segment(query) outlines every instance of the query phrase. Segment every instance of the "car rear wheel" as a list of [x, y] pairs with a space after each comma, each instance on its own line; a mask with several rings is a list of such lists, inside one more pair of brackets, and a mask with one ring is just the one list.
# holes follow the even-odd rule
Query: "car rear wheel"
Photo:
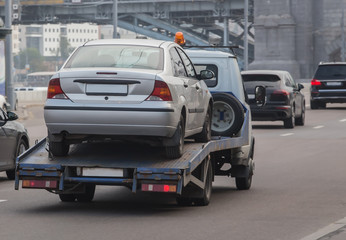
[[310, 107], [311, 109], [326, 108], [326, 103], [312, 100], [310, 100]]
[[295, 120], [295, 116], [294, 111], [295, 113], [294, 107], [292, 107], [291, 116], [289, 118], [285, 119], [284, 120], [284, 127], [287, 128], [294, 128]]
[[170, 159], [175, 159], [181, 157], [183, 153], [184, 141], [184, 119], [181, 115], [179, 123], [177, 127], [176, 131], [173, 136], [172, 139], [176, 144], [173, 146], [166, 146], [165, 149], [166, 153], [166, 157]]
[[295, 119], [295, 124], [299, 126], [303, 126], [305, 123], [305, 103], [302, 107], [302, 112], [300, 117]]
[[[22, 139], [21, 139], [17, 148], [15, 159], [14, 161], [16, 161], [16, 158], [26, 151], [28, 148], [28, 146], [26, 142]], [[13, 180], [15, 179], [15, 169], [11, 169], [6, 171], [6, 176], [7, 174], [8, 179]]]
[[238, 190], [249, 190], [251, 187], [253, 174], [254, 172], [254, 166], [253, 162], [252, 157], [250, 159], [248, 169], [249, 167], [248, 175], [245, 177], [237, 177], [235, 178], [236, 186]]
[[217, 94], [213, 94], [214, 103], [213, 107], [212, 120], [211, 131], [212, 129], [212, 135], [217, 136], [232, 136], [238, 133], [243, 125], [244, 119], [244, 109], [240, 102], [231, 94], [219, 93], [215, 93]]
[[86, 183], [85, 186], [85, 192], [81, 194], [76, 194], [76, 197], [78, 202], [91, 202], [93, 200], [95, 192], [96, 185], [91, 183]]
[[200, 134], [196, 135], [195, 140], [197, 142], [209, 142], [211, 139], [211, 110], [212, 109], [208, 108], [205, 119], [202, 132]]
[[51, 153], [55, 156], [66, 156], [68, 154], [69, 150], [69, 144], [68, 144], [64, 141], [58, 142], [54, 142], [50, 141], [49, 144], [49, 149]]
[[72, 194], [59, 194], [59, 197], [62, 202], [74, 202], [76, 198], [76, 195]]

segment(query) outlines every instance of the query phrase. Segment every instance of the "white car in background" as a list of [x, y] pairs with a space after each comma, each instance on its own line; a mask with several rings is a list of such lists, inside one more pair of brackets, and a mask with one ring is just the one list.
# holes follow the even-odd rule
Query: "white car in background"
[[203, 79], [209, 79], [215, 76], [212, 71], [206, 70], [196, 73], [194, 66], [182, 48], [173, 42], [155, 40], [135, 39], [110, 39], [91, 41], [86, 43], [75, 50], [63, 66], [61, 70], [54, 75], [49, 83], [47, 100], [44, 109], [44, 116], [48, 131], [49, 148], [51, 153], [56, 156], [63, 156], [68, 154], [70, 144], [91, 140], [120, 139], [148, 142], [165, 147], [167, 158], [179, 158], [183, 152], [184, 137], [190, 137], [205, 143], [211, 139], [211, 116], [213, 101], [210, 93]]

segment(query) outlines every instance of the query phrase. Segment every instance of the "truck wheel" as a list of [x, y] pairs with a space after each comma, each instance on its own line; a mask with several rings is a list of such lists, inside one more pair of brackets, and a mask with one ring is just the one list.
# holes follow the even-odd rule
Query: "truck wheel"
[[244, 120], [244, 109], [240, 102], [236, 99], [233, 95], [224, 93], [217, 93], [213, 95], [214, 103], [213, 107], [212, 120], [211, 131], [212, 129], [212, 135], [217, 136], [231, 136], [237, 134], [241, 128], [243, 124]]
[[298, 126], [304, 126], [305, 122], [305, 102], [303, 106], [302, 105], [302, 109], [301, 116], [300, 117], [295, 119], [295, 124]]
[[[18, 146], [16, 154], [14, 161], [16, 161], [16, 158], [23, 153], [28, 149], [28, 145], [26, 143], [23, 139], [21, 139]], [[12, 170], [7, 170], [6, 173], [8, 179], [10, 180], [14, 180], [15, 178], [15, 169], [10, 169]]]
[[95, 192], [95, 188], [96, 188], [95, 184], [87, 183], [85, 185], [85, 193], [81, 194], [76, 194], [77, 201], [80, 202], [91, 202], [93, 200]]
[[180, 119], [177, 129], [172, 138], [174, 142], [178, 143], [174, 146], [166, 146], [165, 149], [166, 153], [166, 157], [170, 159], [175, 159], [181, 157], [183, 153], [184, 141], [184, 119], [182, 115], [180, 118]]
[[210, 106], [207, 111], [204, 123], [202, 132], [200, 134], [196, 135], [195, 140], [197, 142], [209, 142], [211, 139], [211, 111]]
[[59, 142], [53, 142], [49, 141], [49, 149], [51, 153], [55, 156], [66, 156], [68, 154], [69, 150], [69, 143], [68, 145], [65, 141]]
[[237, 189], [240, 190], [249, 190], [251, 186], [252, 182], [252, 178], [254, 170], [254, 165], [252, 157], [251, 156], [249, 163], [249, 167], [248, 176], [246, 177], [237, 177], [235, 178], [236, 184]]
[[205, 206], [209, 204], [210, 202], [211, 195], [212, 191], [212, 187], [213, 173], [212, 168], [211, 161], [209, 161], [208, 166], [207, 173], [204, 185], [204, 189], [202, 191], [202, 197], [200, 198], [196, 198], [194, 201], [196, 206]]
[[294, 108], [292, 108], [291, 115], [289, 118], [285, 119], [284, 120], [284, 127], [287, 128], [294, 128], [295, 119]]
[[62, 202], [74, 202], [76, 198], [76, 195], [72, 194], [59, 194], [59, 197]]

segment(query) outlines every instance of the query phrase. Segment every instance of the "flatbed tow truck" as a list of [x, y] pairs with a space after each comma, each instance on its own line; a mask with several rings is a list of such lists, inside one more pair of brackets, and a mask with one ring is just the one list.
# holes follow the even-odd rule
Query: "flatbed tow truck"
[[[211, 141], [207, 143], [197, 143], [185, 139], [184, 154], [180, 159], [166, 159], [164, 153], [156, 148], [142, 145], [108, 142], [83, 143], [73, 146], [68, 156], [62, 157], [52, 157], [48, 151], [48, 142], [43, 139], [16, 159], [15, 189], [18, 190], [22, 181], [22, 188], [29, 188], [44, 189], [59, 195], [60, 199], [65, 202], [72, 202], [76, 200], [80, 202], [88, 202], [93, 200], [96, 185], [108, 185], [125, 186], [129, 188], [135, 193], [136, 191], [169, 193], [176, 195], [178, 205], [208, 205], [210, 201], [214, 176], [228, 176], [235, 177], [237, 189], [242, 190], [250, 189], [254, 170], [254, 140], [251, 130], [251, 114], [248, 105], [246, 104], [241, 79], [226, 79], [230, 77], [231, 62], [235, 63], [236, 67], [231, 71], [237, 71], [236, 76], [240, 75], [235, 57], [231, 54], [215, 52], [208, 58], [205, 51], [200, 52], [191, 50], [190, 55], [192, 61], [200, 65], [205, 61], [207, 65], [211, 62], [214, 66], [218, 67], [218, 78], [217, 85], [210, 89], [215, 95], [214, 104], [214, 111], [224, 118], [232, 104], [229, 102], [225, 104], [221, 101], [224, 97], [232, 95], [233, 99], [241, 98], [238, 103], [244, 111], [240, 130], [231, 136], [213, 136]], [[233, 81], [231, 85], [225, 83]], [[221, 100], [215, 100], [221, 96]]]

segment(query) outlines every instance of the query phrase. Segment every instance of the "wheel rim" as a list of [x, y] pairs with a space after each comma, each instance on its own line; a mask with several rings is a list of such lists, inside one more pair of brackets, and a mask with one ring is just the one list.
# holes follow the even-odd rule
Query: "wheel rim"
[[19, 147], [19, 149], [18, 156], [25, 152], [26, 151], [26, 147], [22, 142]]
[[212, 119], [212, 123], [211, 130], [219, 132], [222, 132], [228, 129], [234, 124], [235, 118], [235, 114], [233, 108], [228, 104], [224, 102], [218, 101], [219, 102], [214, 102], [214, 105]]

